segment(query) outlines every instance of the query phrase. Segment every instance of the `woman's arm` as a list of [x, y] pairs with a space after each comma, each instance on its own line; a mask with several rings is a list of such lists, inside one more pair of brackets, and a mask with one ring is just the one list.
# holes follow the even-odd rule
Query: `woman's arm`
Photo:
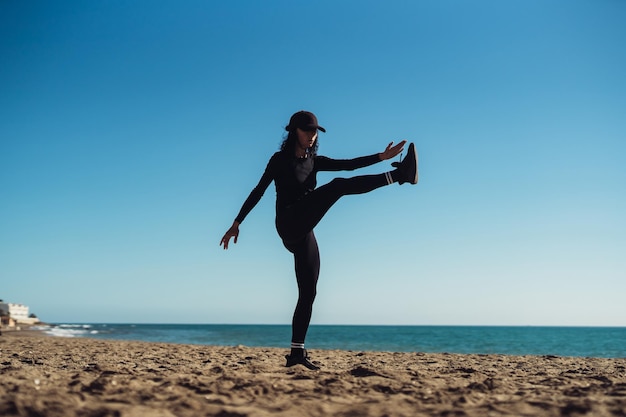
[[353, 170], [369, 166], [379, 162], [393, 158], [402, 152], [403, 148], [406, 143], [406, 140], [404, 140], [393, 146], [393, 142], [389, 143], [383, 152], [367, 156], [350, 159], [333, 159], [322, 156], [316, 157], [316, 161], [315, 163], [317, 171], [330, 171]]
[[239, 232], [239, 226], [245, 218], [261, 199], [264, 193], [274, 178], [274, 174], [276, 163], [277, 153], [269, 161], [263, 174], [258, 184], [251, 192], [243, 204], [238, 214], [233, 223], [221, 239], [220, 244], [224, 246], [224, 249], [228, 249], [228, 245], [231, 238], [234, 238], [234, 243], [237, 243]]

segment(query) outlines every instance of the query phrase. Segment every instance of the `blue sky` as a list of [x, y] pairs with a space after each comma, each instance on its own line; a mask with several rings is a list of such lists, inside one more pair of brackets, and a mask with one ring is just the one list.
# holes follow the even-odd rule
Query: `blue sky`
[[[242, 225], [239, 243], [224, 252], [218, 243], [280, 143], [290, 114], [303, 108], [315, 112], [328, 133], [320, 136], [320, 153], [338, 159], [381, 152], [389, 141], [415, 141], [420, 157], [420, 184], [387, 187], [369, 194], [342, 198], [316, 229], [323, 261], [313, 324], [626, 325], [626, 168], [622, 159], [626, 149], [626, 3], [619, 1], [288, 1], [116, 1], [4, 2], [0, 6], [0, 299], [27, 304], [42, 320], [63, 322], [289, 323], [297, 295], [292, 260], [274, 230], [274, 185]], [[360, 171], [373, 174], [390, 169], [387, 161]], [[324, 173], [317, 178], [321, 184], [341, 174]]]

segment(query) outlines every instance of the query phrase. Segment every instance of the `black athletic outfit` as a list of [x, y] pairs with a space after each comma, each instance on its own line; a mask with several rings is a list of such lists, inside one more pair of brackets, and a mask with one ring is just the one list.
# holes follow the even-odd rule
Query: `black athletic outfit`
[[304, 343], [310, 320], [320, 267], [319, 251], [313, 230], [332, 205], [345, 195], [365, 193], [390, 183], [385, 174], [357, 176], [350, 178], [337, 178], [317, 189], [316, 173], [320, 171], [329, 171], [352, 170], [372, 165], [381, 161], [378, 154], [347, 160], [338, 160], [310, 154], [307, 158], [298, 158], [285, 151], [279, 151], [272, 156], [259, 182], [247, 198], [235, 220], [240, 224], [259, 201], [272, 181], [275, 183], [277, 196], [276, 203], [276, 227], [284, 245], [294, 256], [299, 295], [292, 322], [292, 343]]

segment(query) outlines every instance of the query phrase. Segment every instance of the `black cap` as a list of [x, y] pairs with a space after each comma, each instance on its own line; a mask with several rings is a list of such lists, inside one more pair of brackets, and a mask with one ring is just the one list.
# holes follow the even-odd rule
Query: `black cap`
[[307, 111], [302, 110], [295, 113], [291, 116], [289, 124], [284, 128], [288, 131], [295, 131], [296, 128], [299, 128], [303, 130], [312, 130], [317, 129], [323, 132], [327, 132], [324, 128], [318, 125], [317, 117], [312, 113]]

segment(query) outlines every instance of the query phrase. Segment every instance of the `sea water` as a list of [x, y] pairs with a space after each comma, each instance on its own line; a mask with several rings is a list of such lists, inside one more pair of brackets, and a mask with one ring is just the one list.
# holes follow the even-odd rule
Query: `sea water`
[[[385, 351], [408, 352], [497, 354], [520, 355], [546, 355], [621, 358], [626, 357], [626, 327], [532, 327], [480, 326], [375, 326], [353, 325], [312, 325], [307, 336], [307, 349], [337, 349], [359, 351]], [[230, 346], [239, 345], [259, 347], [289, 347], [291, 329], [290, 325], [152, 324], [57, 324], [40, 328], [52, 336], [77, 337], [189, 344]]]

